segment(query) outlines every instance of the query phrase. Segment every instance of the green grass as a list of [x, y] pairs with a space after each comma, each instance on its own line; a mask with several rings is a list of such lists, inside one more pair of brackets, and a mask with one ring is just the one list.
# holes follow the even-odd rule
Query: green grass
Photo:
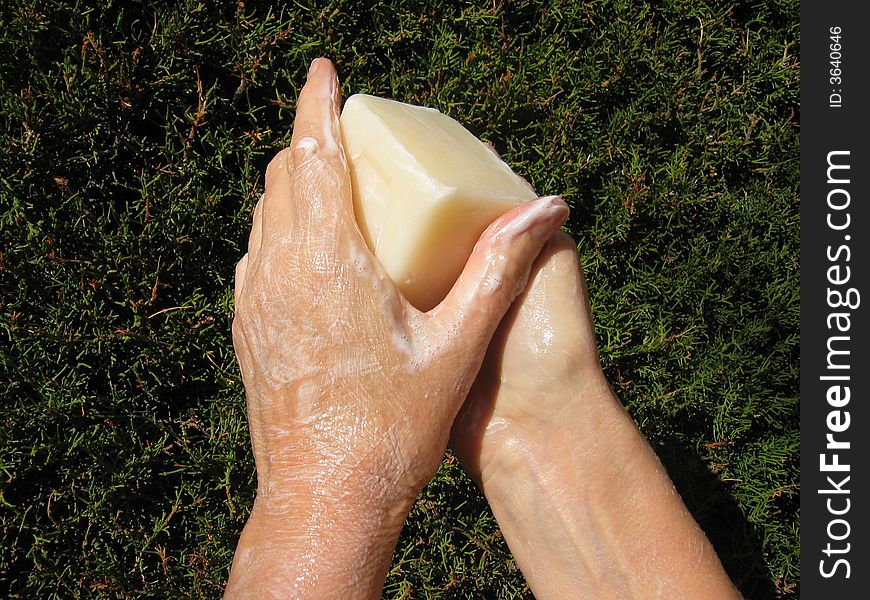
[[[797, 598], [799, 573], [798, 498], [798, 191], [799, 71], [798, 2], [575, 1], [414, 2], [242, 3], [19, 1], [0, 2], [0, 465], [0, 596], [12, 598], [106, 597], [219, 598], [238, 535], [251, 505], [255, 478], [245, 419], [243, 393], [231, 348], [232, 278], [269, 157], [290, 139], [295, 100], [310, 59], [323, 54], [336, 60], [345, 93], [367, 92], [440, 108], [488, 141], [541, 192], [563, 194], [573, 208], [568, 227], [577, 240], [589, 283], [603, 363], [620, 396], [653, 444], [747, 598]], [[531, 598], [484, 501], [450, 456], [415, 506], [399, 543], [384, 593], [386, 598]]]

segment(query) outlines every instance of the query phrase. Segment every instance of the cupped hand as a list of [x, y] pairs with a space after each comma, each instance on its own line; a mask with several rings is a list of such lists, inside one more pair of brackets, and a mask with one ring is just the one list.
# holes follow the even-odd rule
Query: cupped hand
[[560, 420], [586, 398], [603, 396], [609, 392], [609, 386], [602, 373], [598, 357], [586, 283], [579, 262], [575, 244], [566, 234], [559, 232], [546, 244], [533, 265], [528, 286], [508, 311], [494, 335], [478, 376], [454, 424], [450, 444], [472, 476], [480, 482], [512, 462], [522, 450], [522, 443], [532, 438], [543, 438], [560, 426]]
[[493, 223], [481, 237], [458, 282], [440, 305], [426, 314], [416, 310], [399, 293], [366, 246], [354, 220], [349, 173], [339, 135], [340, 94], [335, 70], [329, 61], [320, 58], [312, 64], [307, 83], [300, 94], [291, 145], [277, 155], [267, 168], [265, 193], [256, 207], [247, 252], [236, 269], [236, 313], [233, 325], [233, 339], [246, 391], [251, 435], [258, 475], [258, 502], [301, 494], [366, 503], [387, 500], [407, 505], [435, 471], [447, 442], [451, 425], [477, 373], [494, 329], [518, 293], [524, 288], [532, 262], [568, 213], [563, 201], [545, 197], [520, 206]]

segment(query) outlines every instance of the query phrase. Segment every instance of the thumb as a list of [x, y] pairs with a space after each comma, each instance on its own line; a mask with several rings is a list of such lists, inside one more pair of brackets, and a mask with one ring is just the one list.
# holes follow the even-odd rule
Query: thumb
[[562, 199], [556, 196], [546, 196], [520, 205], [496, 220], [481, 235], [459, 278], [445, 299], [430, 313], [431, 317], [442, 322], [458, 334], [455, 339], [462, 340], [462, 345], [474, 355], [482, 353], [488, 345], [495, 329], [512, 302], [525, 287], [532, 264], [546, 242], [558, 229], [568, 216], [568, 207]]

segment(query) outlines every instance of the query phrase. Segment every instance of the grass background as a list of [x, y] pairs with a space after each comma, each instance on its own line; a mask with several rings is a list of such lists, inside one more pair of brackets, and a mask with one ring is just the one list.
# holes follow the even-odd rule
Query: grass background
[[[11, 598], [219, 598], [238, 535], [251, 505], [255, 477], [246, 428], [243, 393], [231, 348], [232, 279], [269, 158], [290, 139], [295, 100], [310, 59], [322, 54], [336, 60], [345, 93], [366, 92], [440, 108], [486, 139], [541, 192], [563, 194], [573, 208], [569, 223], [587, 272], [603, 362], [620, 396], [653, 444], [747, 598], [798, 597], [798, 226], [799, 37], [797, 1], [571, 1], [420, 2], [399, 0], [272, 3], [0, 0], [0, 596]], [[450, 455], [414, 507], [395, 554], [384, 598], [531, 598], [484, 501]]]

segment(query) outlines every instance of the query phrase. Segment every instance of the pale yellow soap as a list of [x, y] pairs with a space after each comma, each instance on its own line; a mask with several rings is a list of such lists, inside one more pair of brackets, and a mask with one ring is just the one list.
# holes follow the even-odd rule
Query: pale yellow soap
[[400, 290], [414, 306], [424, 311], [433, 308], [446, 296], [461, 272], [479, 236], [490, 223], [519, 203], [536, 197], [528, 185], [485, 145], [456, 121], [436, 110], [360, 94], [347, 99], [340, 120], [342, 138], [351, 173], [355, 215], [366, 242]]

